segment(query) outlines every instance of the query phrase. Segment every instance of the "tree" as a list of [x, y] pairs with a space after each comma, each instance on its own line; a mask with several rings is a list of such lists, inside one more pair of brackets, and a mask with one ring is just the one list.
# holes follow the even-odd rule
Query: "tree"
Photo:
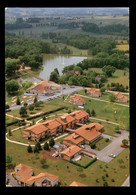
[[56, 83], [60, 82], [59, 81], [59, 75], [56, 71], [52, 71], [54, 72], [51, 72], [50, 77], [50, 81], [54, 81]]
[[44, 145], [44, 150], [49, 150], [49, 145], [46, 141]]
[[18, 66], [19, 60], [18, 59], [6, 58], [5, 63], [5, 71], [8, 77], [9, 76], [10, 76], [15, 73], [16, 70], [19, 70], [20, 66]]
[[27, 147], [27, 151], [30, 153], [34, 152], [33, 151], [31, 146], [30, 145]]
[[27, 107], [28, 103], [26, 102], [24, 102], [24, 107]]
[[52, 137], [49, 141], [49, 146], [53, 147], [55, 143], [54, 139]]
[[39, 150], [37, 146], [35, 145], [34, 149], [34, 153], [39, 153]]
[[31, 111], [33, 111], [35, 106], [31, 104], [31, 105], [28, 106], [28, 109]]
[[37, 147], [39, 151], [43, 149], [42, 148], [40, 142], [37, 142], [36, 144], [36, 148]]
[[108, 187], [108, 185], [107, 181], [104, 181], [104, 187]]
[[115, 102], [117, 98], [116, 97], [114, 94], [110, 94], [109, 97], [109, 101], [111, 102]]
[[5, 109], [9, 109], [10, 107], [7, 103], [5, 106]]
[[23, 116], [27, 114], [27, 109], [25, 107], [21, 107], [19, 113], [22, 117]]
[[37, 98], [37, 96], [35, 96], [34, 100], [34, 104], [38, 101]]
[[90, 145], [92, 149], [95, 149], [96, 147], [95, 143], [91, 143]]
[[113, 76], [112, 75], [116, 70], [116, 68], [110, 65], [105, 66], [107, 65], [105, 65], [102, 69], [103, 72], [109, 77]]
[[19, 85], [16, 81], [10, 80], [12, 81], [8, 81], [6, 84], [6, 89], [9, 95], [10, 94], [11, 94], [17, 91], [18, 91], [19, 87]]
[[91, 116], [90, 109], [86, 109], [86, 111], [89, 115], [90, 116]]
[[122, 141], [122, 145], [123, 143], [126, 147], [128, 143], [128, 140], [127, 139], [123, 139]]
[[102, 87], [100, 90], [101, 93], [104, 93], [106, 89], [105, 87]]
[[12, 158], [8, 153], [6, 156], [6, 163], [11, 163], [12, 162]]
[[18, 97], [17, 96], [16, 105], [21, 105], [20, 98]]
[[92, 109], [91, 114], [91, 116], [96, 116], [96, 114], [94, 109]]

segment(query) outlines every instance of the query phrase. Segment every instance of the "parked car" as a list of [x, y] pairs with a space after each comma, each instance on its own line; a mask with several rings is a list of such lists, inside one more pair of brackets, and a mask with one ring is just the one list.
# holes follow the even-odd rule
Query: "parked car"
[[110, 154], [109, 157], [115, 158], [117, 156], [114, 154]]
[[123, 144], [119, 145], [124, 148], [125, 148], [129, 147]]
[[121, 131], [116, 131], [116, 133], [121, 134]]

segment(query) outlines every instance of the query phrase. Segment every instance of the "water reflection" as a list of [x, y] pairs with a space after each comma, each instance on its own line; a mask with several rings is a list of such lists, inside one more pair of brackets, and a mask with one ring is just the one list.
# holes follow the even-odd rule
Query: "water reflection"
[[[41, 70], [41, 72], [36, 76], [38, 76], [44, 79], [45, 80], [49, 80], [50, 74], [55, 68], [57, 68], [59, 72], [60, 75], [62, 75], [62, 72], [63, 68], [69, 65], [75, 64], [75, 65], [80, 62], [84, 60], [85, 59], [87, 59], [87, 57], [75, 56], [59, 55], [60, 56], [56, 55], [48, 54], [48, 55], [46, 54], [44, 55], [43, 56], [43, 70]], [[28, 81], [32, 81], [34, 83], [39, 82], [39, 80], [33, 77], [28, 76], [30, 77], [24, 79], [20, 78], [21, 81], [22, 79], [22, 82]]]

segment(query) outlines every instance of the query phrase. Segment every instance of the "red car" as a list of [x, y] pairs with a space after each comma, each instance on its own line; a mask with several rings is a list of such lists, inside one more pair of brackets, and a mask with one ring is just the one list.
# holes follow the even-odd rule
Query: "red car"
[[124, 148], [127, 148], [127, 146], [123, 144], [119, 145]]

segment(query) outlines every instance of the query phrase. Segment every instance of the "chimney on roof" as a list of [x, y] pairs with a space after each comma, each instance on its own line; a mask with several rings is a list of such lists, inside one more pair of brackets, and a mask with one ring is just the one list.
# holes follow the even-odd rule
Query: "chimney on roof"
[[61, 119], [64, 120], [67, 118], [65, 116], [61, 116]]

